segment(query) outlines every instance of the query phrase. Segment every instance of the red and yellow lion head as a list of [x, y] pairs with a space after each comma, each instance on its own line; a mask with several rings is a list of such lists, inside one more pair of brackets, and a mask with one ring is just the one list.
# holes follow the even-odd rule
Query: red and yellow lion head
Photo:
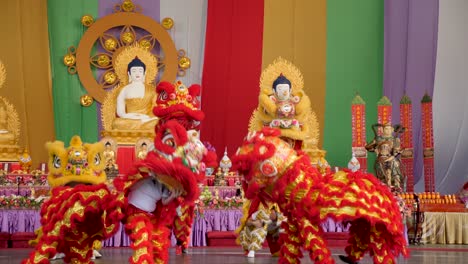
[[271, 194], [273, 186], [276, 182], [293, 162], [297, 160], [299, 157], [295, 150], [286, 142], [280, 138], [280, 130], [276, 129], [266, 128], [258, 132], [249, 132], [242, 145], [238, 150], [236, 154], [233, 158], [233, 166], [244, 178], [244, 187], [246, 190], [246, 197], [252, 199], [258, 192], [261, 189]]
[[50, 186], [53, 187], [69, 185], [78, 183], [89, 184], [98, 184], [106, 182], [106, 175], [104, 171], [105, 164], [103, 157], [104, 145], [101, 143], [87, 144], [83, 144], [79, 136], [75, 136], [71, 139], [69, 148], [65, 148], [63, 141], [47, 142], [46, 147], [49, 153], [49, 160], [48, 164], [49, 170], [49, 174], [47, 178]]
[[175, 120], [170, 120], [159, 126], [154, 140], [154, 150], [148, 153], [147, 157], [143, 160], [136, 164], [137, 171], [133, 174], [144, 173], [152, 173], [156, 179], [157, 179], [171, 190], [180, 190], [186, 200], [193, 200], [198, 194], [198, 188], [199, 176], [203, 174], [205, 167], [202, 161], [207, 152], [206, 148], [200, 141], [198, 132], [191, 130], [187, 131], [184, 127]]
[[153, 109], [154, 115], [158, 117], [162, 123], [166, 122], [168, 120], [176, 120], [183, 124], [186, 129], [195, 129], [204, 118], [204, 114], [200, 109], [200, 102], [198, 98], [200, 94], [200, 86], [197, 84], [191, 85], [188, 89], [181, 81], [177, 81], [173, 84], [165, 81], [159, 83], [156, 89], [158, 95], [156, 101], [157, 105]]

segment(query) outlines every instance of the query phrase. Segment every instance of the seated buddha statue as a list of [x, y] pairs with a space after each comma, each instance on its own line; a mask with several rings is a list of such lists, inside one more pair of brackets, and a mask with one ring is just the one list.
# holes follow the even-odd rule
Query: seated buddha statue
[[10, 145], [14, 144], [15, 138], [14, 134], [8, 129], [8, 116], [5, 104], [1, 99], [0, 101], [0, 145]]
[[293, 96], [291, 93], [291, 82], [284, 76], [281, 74], [273, 83], [273, 87], [274, 95], [270, 95], [270, 99], [275, 103], [276, 109], [276, 118], [272, 120], [269, 124], [270, 127], [277, 128], [283, 128], [300, 129], [300, 125], [299, 121], [295, 117], [295, 106], [301, 99], [297, 96]]
[[106, 168], [117, 168], [116, 159], [116, 154], [112, 147], [112, 145], [108, 140], [105, 144], [105, 149], [103, 153], [104, 158], [106, 166]]
[[301, 149], [304, 141], [307, 137], [311, 137], [318, 141], [319, 135], [317, 118], [312, 109], [310, 100], [303, 90], [304, 84], [303, 76], [297, 67], [282, 58], [278, 58], [266, 68], [262, 72], [260, 80], [260, 90], [258, 106], [253, 113], [250, 122], [249, 131], [258, 131], [266, 126], [274, 128], [278, 128], [281, 132], [281, 137], [289, 143], [294, 149]]
[[141, 160], [145, 159], [148, 153], [148, 147], [146, 143], [144, 142], [143, 142], [140, 147], [140, 149], [137, 154], [137, 159]]
[[136, 57], [128, 64], [127, 71], [129, 83], [121, 88], [116, 100], [116, 111], [117, 117], [112, 124], [112, 128], [118, 130], [133, 130], [138, 129], [142, 130], [149, 129], [153, 129], [158, 119], [152, 115], [152, 109], [155, 98], [154, 87], [153, 87], [145, 82], [146, 65], [137, 57]]
[[[20, 136], [21, 125], [18, 113], [15, 108], [14, 105], [9, 102], [7, 98], [0, 96], [0, 161], [18, 161], [18, 153], [20, 152], [20, 148], [18, 144]], [[7, 73], [4, 65], [0, 60], [0, 90], [6, 82]]]

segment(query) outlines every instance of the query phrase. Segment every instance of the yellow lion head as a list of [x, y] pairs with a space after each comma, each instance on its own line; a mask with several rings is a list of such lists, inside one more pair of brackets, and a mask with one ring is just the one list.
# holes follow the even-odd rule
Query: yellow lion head
[[106, 182], [106, 175], [104, 171], [105, 165], [103, 158], [104, 145], [101, 143], [87, 144], [83, 144], [79, 136], [75, 136], [71, 139], [69, 148], [64, 148], [64, 143], [60, 141], [49, 142], [45, 144], [49, 154], [49, 160], [48, 164], [49, 168], [48, 182], [51, 187], [63, 186], [68, 185], [73, 185], [78, 183], [91, 184], [98, 184]]

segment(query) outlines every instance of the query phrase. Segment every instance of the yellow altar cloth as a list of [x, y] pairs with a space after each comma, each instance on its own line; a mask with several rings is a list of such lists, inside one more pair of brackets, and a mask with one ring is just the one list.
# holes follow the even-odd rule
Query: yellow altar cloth
[[468, 213], [458, 212], [425, 212], [425, 219], [422, 225], [422, 237], [421, 242], [425, 244], [468, 244]]

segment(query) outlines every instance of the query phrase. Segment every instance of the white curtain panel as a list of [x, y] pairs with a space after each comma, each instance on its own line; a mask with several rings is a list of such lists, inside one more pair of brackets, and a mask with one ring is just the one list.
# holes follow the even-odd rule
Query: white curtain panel
[[433, 102], [434, 139], [435, 147], [435, 165], [436, 187], [437, 191], [448, 194], [458, 192], [464, 183], [468, 181], [468, 28], [468, 0], [444, 0], [439, 2], [439, 22], [437, 58]]
[[184, 49], [187, 55], [191, 60], [191, 67], [186, 71], [186, 75], [183, 77], [178, 77], [187, 87], [192, 84], [201, 84], [201, 80], [203, 65], [206, 26], [207, 8], [207, 0], [160, 0], [160, 16], [161, 20], [166, 17], [171, 17], [174, 21], [174, 26], [169, 32], [175, 43], [177, 49]]

